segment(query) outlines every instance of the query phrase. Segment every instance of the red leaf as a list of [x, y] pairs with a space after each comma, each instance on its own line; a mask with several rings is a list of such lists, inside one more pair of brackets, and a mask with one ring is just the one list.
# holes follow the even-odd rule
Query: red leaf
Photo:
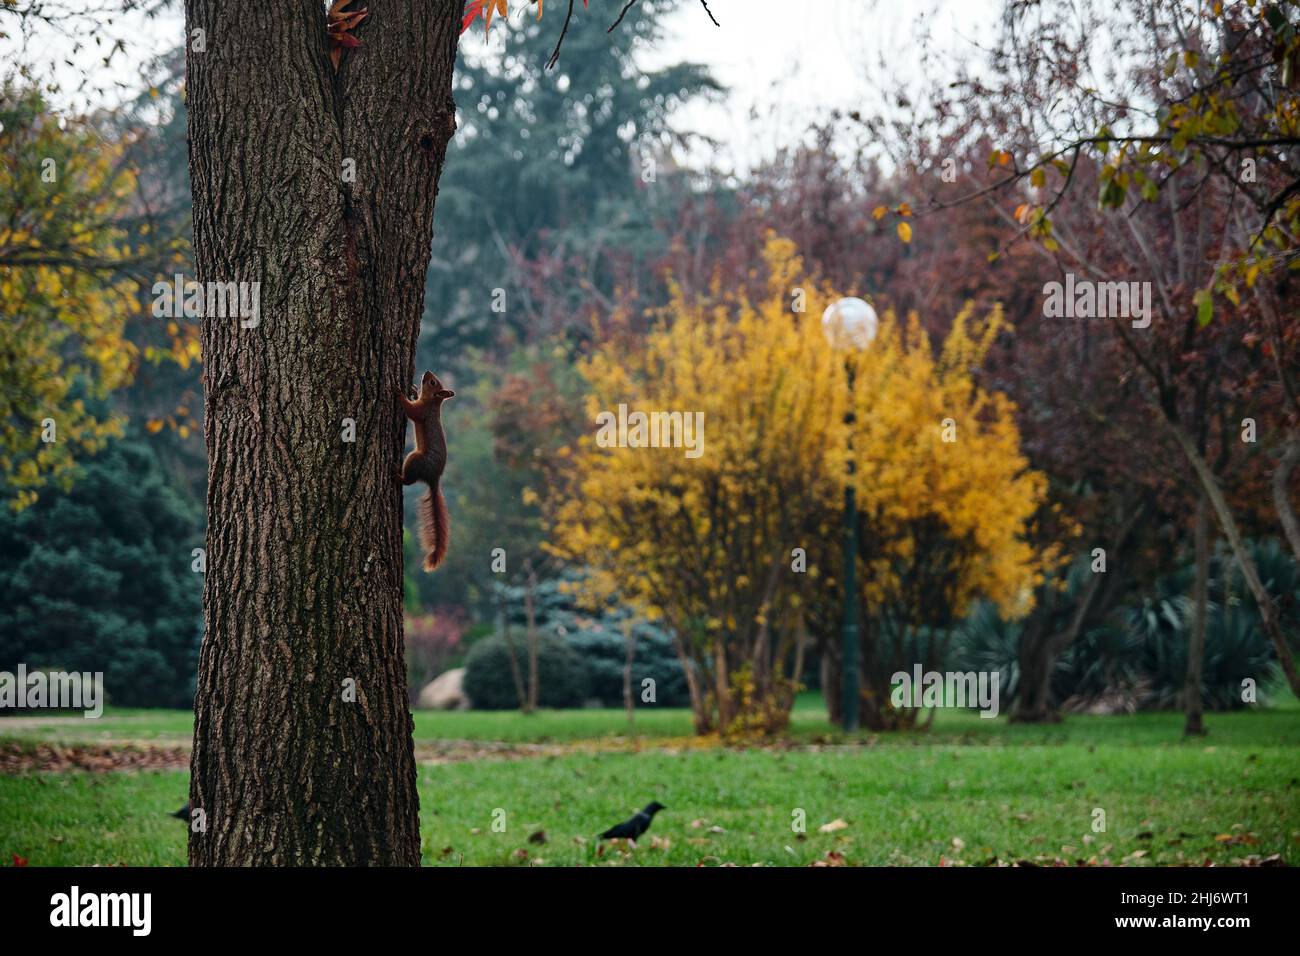
[[28, 859], [17, 854], [12, 854], [13, 866], [18, 867], [26, 867], [28, 864]]
[[465, 14], [462, 21], [462, 33], [468, 30], [474, 19], [479, 16], [482, 11], [485, 0], [470, 0], [465, 9]]

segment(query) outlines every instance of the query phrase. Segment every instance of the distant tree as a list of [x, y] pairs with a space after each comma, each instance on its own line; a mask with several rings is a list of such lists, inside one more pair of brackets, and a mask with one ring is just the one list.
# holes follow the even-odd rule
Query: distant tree
[[[1129, 393], [1159, 429], [1132, 429], [1132, 415], [1097, 408], [1105, 440], [1152, 462], [1151, 474], [1163, 472], [1166, 445], [1185, 463], [1176, 480], [1187, 497], [1201, 569], [1195, 591], [1204, 596], [1210, 550], [1202, 522], [1214, 517], [1240, 565], [1290, 686], [1300, 690], [1293, 654], [1246, 542], [1245, 520], [1236, 490], [1251, 483], [1268, 449], [1277, 459], [1271, 496], [1289, 540], [1294, 522], [1291, 475], [1300, 456], [1300, 414], [1294, 377], [1300, 329], [1285, 308], [1300, 231], [1300, 167], [1296, 161], [1296, 66], [1300, 61], [1297, 3], [1187, 4], [1172, 0], [1127, 0], [1112, 6], [1081, 9], [1067, 2], [1005, 3], [996, 41], [978, 54], [977, 63], [925, 88], [920, 103], [900, 97], [895, 115], [864, 120], [874, 134], [897, 140], [913, 169], [929, 171], [930, 186], [910, 197], [924, 229], [926, 216], [962, 203], [993, 210], [1006, 224], [987, 254], [995, 262], [1016, 243], [1036, 249], [1062, 279], [1067, 271], [1090, 283], [1147, 282], [1152, 290], [1151, 322], [1134, 329], [1129, 314], [1065, 321], [1081, 344], [1089, 344], [1116, 387]], [[1193, 644], [1200, 647], [1208, 608], [1202, 596]], [[986, 163], [966, 164], [976, 143], [986, 145]], [[1197, 683], [1197, 654], [1189, 656], [1189, 686]], [[954, 177], [940, 178], [940, 167], [955, 160]], [[1026, 715], [1045, 713], [1045, 702], [1035, 701]], [[1258, 435], [1242, 441], [1248, 418]], [[1079, 597], [1115, 589], [1097, 584]], [[1189, 713], [1188, 729], [1196, 733], [1200, 718]], [[1114, 65], [1099, 74], [1091, 66], [1102, 61]]]
[[137, 350], [124, 336], [127, 317], [135, 311], [138, 280], [148, 258], [125, 249], [132, 218], [129, 203], [137, 179], [125, 156], [125, 139], [108, 139], [91, 118], [75, 117], [58, 122], [38, 90], [6, 80], [0, 90], [0, 312], [5, 316], [0, 335], [0, 473], [5, 476], [10, 506], [25, 507], [48, 485], [70, 486], [78, 453], [95, 453], [109, 437], [122, 435], [124, 421], [101, 405], [99, 414], [91, 413], [87, 400], [104, 397], [130, 381]]
[[618, 284], [630, 281], [664, 251], [664, 235], [655, 229], [655, 212], [671, 202], [674, 176], [671, 148], [682, 138], [669, 127], [669, 118], [684, 102], [719, 91], [703, 66], [677, 62], [650, 71], [640, 67], [637, 52], [661, 39], [663, 18], [681, 0], [645, 0], [618, 25], [618, 43], [611, 43], [603, 15], [574, 16], [565, 36], [563, 56], [553, 69], [547, 69], [557, 38], [552, 19], [522, 19], [504, 28], [503, 50], [482, 51], [477, 38], [464, 44], [455, 82], [460, 102], [460, 127], [449, 148], [449, 163], [441, 182], [425, 302], [425, 326], [442, 348], [454, 355], [469, 345], [490, 348], [500, 343], [548, 337], [557, 330], [585, 332], [592, 306], [607, 308]]
[[191, 707], [201, 626], [201, 574], [195, 571], [193, 549], [202, 545], [201, 514], [174, 492], [148, 444], [135, 437], [110, 442], [106, 449], [80, 466], [76, 482], [64, 494], [45, 496], [19, 513], [0, 508], [0, 669], [12, 671], [17, 664], [104, 673], [105, 692], [112, 703], [133, 706]]

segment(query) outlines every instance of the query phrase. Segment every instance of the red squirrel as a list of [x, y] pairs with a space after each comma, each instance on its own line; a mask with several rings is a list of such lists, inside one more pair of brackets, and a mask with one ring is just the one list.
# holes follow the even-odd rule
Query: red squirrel
[[449, 536], [449, 519], [445, 500], [440, 488], [440, 480], [447, 462], [447, 446], [441, 419], [441, 409], [444, 401], [454, 396], [454, 391], [445, 387], [431, 371], [426, 371], [422, 378], [417, 398], [413, 401], [395, 384], [393, 388], [405, 414], [415, 425], [415, 449], [407, 455], [397, 478], [405, 486], [424, 480], [430, 491], [421, 501], [420, 542], [426, 554], [423, 567], [426, 572], [434, 571], [442, 562], [448, 550]]

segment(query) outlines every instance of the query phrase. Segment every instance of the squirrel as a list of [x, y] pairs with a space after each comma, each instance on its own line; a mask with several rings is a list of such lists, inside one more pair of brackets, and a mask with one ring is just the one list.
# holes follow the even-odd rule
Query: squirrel
[[393, 389], [407, 418], [414, 422], [416, 447], [406, 457], [396, 478], [404, 485], [425, 481], [430, 489], [421, 502], [420, 542], [426, 555], [423, 565], [425, 572], [432, 572], [441, 564], [448, 550], [449, 538], [449, 519], [445, 500], [440, 488], [440, 481], [447, 462], [447, 446], [441, 419], [441, 409], [444, 401], [454, 396], [454, 391], [445, 387], [430, 370], [423, 375], [417, 397], [413, 400], [396, 384]]

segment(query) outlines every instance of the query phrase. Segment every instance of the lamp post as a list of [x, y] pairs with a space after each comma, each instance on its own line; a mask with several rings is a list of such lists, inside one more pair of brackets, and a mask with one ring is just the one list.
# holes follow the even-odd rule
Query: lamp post
[[828, 306], [822, 317], [823, 332], [832, 348], [847, 351], [846, 368], [848, 380], [849, 402], [845, 420], [849, 428], [849, 448], [844, 500], [844, 585], [845, 599], [842, 628], [842, 721], [844, 732], [855, 733], [859, 725], [859, 641], [856, 593], [857, 515], [854, 481], [855, 467], [852, 451], [854, 372], [853, 353], [867, 349], [875, 337], [879, 323], [874, 309], [861, 298], [842, 298]]

